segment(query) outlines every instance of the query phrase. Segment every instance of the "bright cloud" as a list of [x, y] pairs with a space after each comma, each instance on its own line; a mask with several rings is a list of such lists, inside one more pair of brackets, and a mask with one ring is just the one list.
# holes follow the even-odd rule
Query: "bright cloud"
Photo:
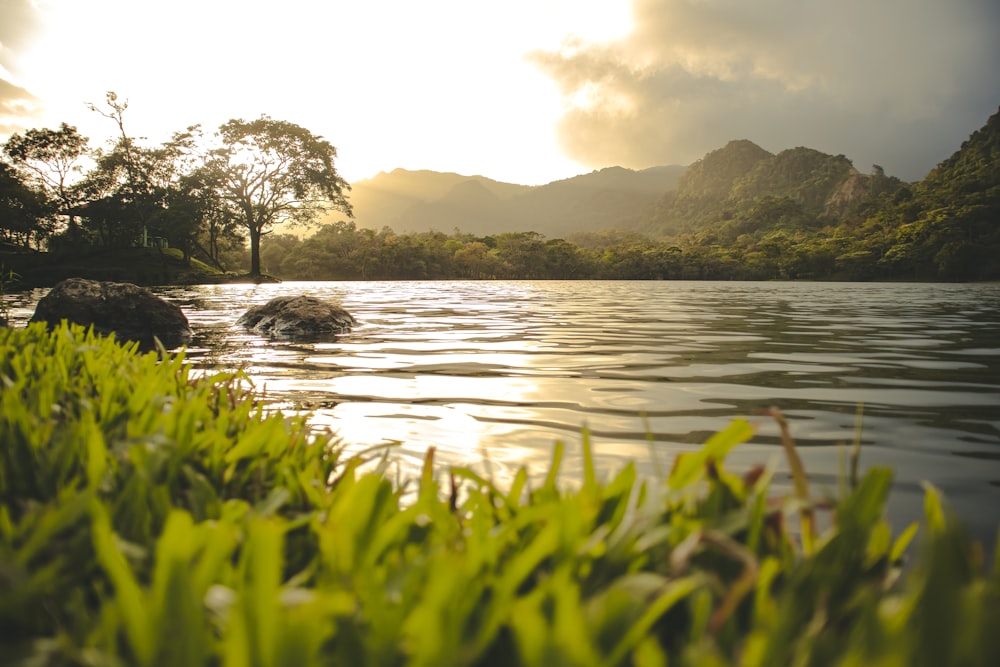
[[569, 176], [585, 169], [561, 154], [554, 131], [561, 109], [560, 95], [549, 79], [523, 57], [529, 50], [556, 46], [569, 34], [597, 40], [624, 34], [630, 25], [627, 3], [598, 0], [509, 0], [502, 2], [380, 0], [352, 1], [175, 0], [159, 3], [131, 0], [3, 0], [0, 4], [0, 25], [17, 38], [4, 47], [7, 89], [0, 89], [0, 105], [9, 102], [8, 117], [20, 113], [22, 128], [72, 123], [98, 144], [114, 134], [106, 120], [86, 110], [85, 102], [101, 103], [109, 89], [131, 103], [125, 120], [130, 133], [158, 142], [196, 122], [211, 130], [232, 117], [253, 118], [263, 114], [300, 124], [338, 146], [340, 171], [351, 180], [398, 167], [474, 173], [531, 183]]
[[[566, 111], [559, 128], [561, 143], [569, 156], [586, 164], [640, 166], [689, 162], [733, 139], [747, 138], [773, 151], [801, 145], [850, 156], [862, 170], [877, 162], [900, 177], [916, 179], [957, 148], [1000, 105], [1000, 6], [993, 0], [844, 0], [837, 3], [795, 0], [633, 0], [636, 30], [615, 43], [536, 52], [532, 58], [561, 86]], [[588, 103], [579, 105], [581, 91]]]

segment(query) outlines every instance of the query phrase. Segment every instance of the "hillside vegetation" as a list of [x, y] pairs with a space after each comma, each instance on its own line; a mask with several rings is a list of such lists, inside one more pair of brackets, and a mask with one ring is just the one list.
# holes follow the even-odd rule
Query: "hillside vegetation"
[[670, 239], [674, 244], [719, 266], [728, 261], [774, 267], [778, 277], [839, 277], [859, 279], [927, 279], [966, 280], [1000, 278], [998, 219], [1000, 215], [1000, 168], [997, 161], [997, 147], [1000, 143], [1000, 115], [995, 115], [950, 157], [939, 165], [922, 181], [910, 185], [888, 175], [876, 164], [870, 174], [861, 174], [843, 155], [831, 156], [806, 148], [795, 148], [773, 155], [746, 141], [733, 142], [692, 165], [680, 180], [676, 189], [664, 195], [638, 229], [652, 236]]
[[833, 220], [850, 212], [863, 202], [871, 201], [876, 182], [882, 179], [899, 184], [898, 179], [887, 179], [883, 176], [865, 176], [858, 173], [844, 155], [831, 156], [812, 149], [800, 147], [773, 155], [748, 140], [732, 142], [691, 165], [678, 182], [678, 186], [659, 200], [653, 212], [643, 223], [643, 230], [654, 236], [669, 237], [682, 233], [702, 231], [714, 226], [723, 226], [768, 200], [787, 200], [799, 215]]
[[1000, 169], [996, 160], [1000, 134], [1000, 115], [995, 115], [921, 182], [907, 184], [876, 165], [863, 174], [847, 158], [800, 146], [773, 154], [748, 140], [733, 141], [685, 168], [667, 167], [637, 171], [613, 168], [537, 187], [517, 186], [475, 177], [400, 170], [354, 185], [356, 222], [328, 225], [310, 239], [275, 238], [266, 254], [270, 271], [285, 277], [372, 278], [528, 278], [930, 280], [1000, 280]]

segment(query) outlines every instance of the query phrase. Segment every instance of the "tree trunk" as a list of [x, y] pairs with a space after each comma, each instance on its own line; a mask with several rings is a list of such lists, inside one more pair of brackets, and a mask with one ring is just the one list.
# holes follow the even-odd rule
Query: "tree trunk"
[[254, 226], [249, 227], [251, 246], [251, 257], [250, 276], [256, 278], [261, 276], [260, 261], [260, 244], [261, 234], [260, 230]]

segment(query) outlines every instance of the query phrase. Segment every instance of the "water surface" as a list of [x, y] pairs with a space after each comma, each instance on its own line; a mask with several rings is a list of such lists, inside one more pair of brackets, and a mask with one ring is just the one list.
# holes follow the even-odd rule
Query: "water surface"
[[[845, 444], [854, 442], [861, 419], [862, 467], [886, 464], [895, 467], [897, 483], [890, 509], [899, 526], [919, 514], [924, 479], [938, 485], [977, 535], [992, 541], [1000, 517], [1000, 285], [663, 282], [327, 282], [161, 288], [157, 292], [182, 306], [196, 332], [188, 356], [205, 368], [244, 368], [271, 404], [287, 411], [308, 410], [315, 428], [332, 428], [350, 448], [388, 445], [403, 473], [416, 471], [427, 448], [434, 445], [440, 462], [469, 464], [503, 481], [522, 463], [541, 476], [557, 439], [567, 444], [566, 479], [579, 477], [581, 427], [589, 429], [603, 475], [634, 459], [644, 474], [654, 475], [668, 467], [675, 453], [691, 450], [736, 417], [749, 417], [759, 428], [751, 444], [736, 449], [731, 463], [738, 468], [772, 460], [780, 451], [775, 423], [757, 413], [775, 405], [787, 416], [815, 486], [832, 491], [836, 486]], [[268, 340], [237, 329], [234, 322], [249, 306], [292, 293], [339, 300], [360, 322], [350, 334], [302, 343]], [[15, 317], [26, 320], [40, 290], [15, 300]]]

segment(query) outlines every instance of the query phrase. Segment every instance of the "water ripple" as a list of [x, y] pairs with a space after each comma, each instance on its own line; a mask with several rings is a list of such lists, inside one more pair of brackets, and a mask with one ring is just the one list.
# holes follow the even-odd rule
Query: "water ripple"
[[[777, 425], [756, 413], [775, 405], [785, 413], [817, 484], [837, 479], [842, 448], [860, 434], [865, 464], [891, 464], [897, 472], [898, 516], [919, 513], [919, 481], [929, 479], [953, 496], [975, 531], [996, 531], [1000, 509], [1000, 285], [772, 283], [554, 282], [346, 282], [184, 287], [158, 290], [183, 308], [197, 334], [187, 355], [203, 369], [243, 367], [270, 405], [285, 411], [309, 410], [314, 427], [334, 429], [350, 448], [390, 445], [401, 469], [415, 472], [427, 447], [437, 447], [439, 462], [473, 465], [502, 478], [522, 464], [543, 471], [556, 440], [577, 444], [586, 425], [604, 474], [634, 458], [645, 472], [662, 471], [677, 452], [690, 451], [736, 416], [749, 416], [759, 428], [753, 442], [733, 452], [736, 466], [766, 461], [780, 451]], [[235, 320], [247, 309], [277, 295], [304, 294], [340, 301], [360, 322], [350, 334], [300, 344], [266, 340], [235, 328]], [[42, 291], [7, 296], [16, 322], [26, 320]], [[578, 473], [580, 461], [566, 460], [567, 475]]]

